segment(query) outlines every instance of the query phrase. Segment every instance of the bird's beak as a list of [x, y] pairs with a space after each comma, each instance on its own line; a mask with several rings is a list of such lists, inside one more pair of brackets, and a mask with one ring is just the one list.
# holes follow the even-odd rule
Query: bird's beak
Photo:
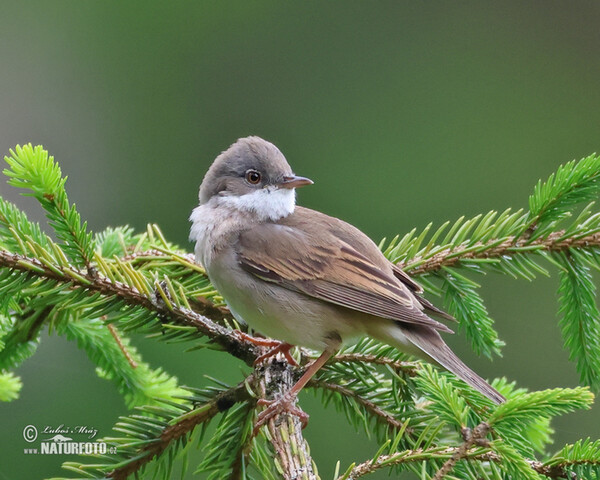
[[314, 182], [308, 178], [294, 175], [289, 176], [284, 176], [282, 181], [277, 185], [281, 188], [291, 189], [308, 185], [312, 185]]

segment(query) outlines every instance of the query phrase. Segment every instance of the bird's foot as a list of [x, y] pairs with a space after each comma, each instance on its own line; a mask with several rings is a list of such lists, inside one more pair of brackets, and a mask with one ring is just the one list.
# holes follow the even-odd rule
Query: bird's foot
[[295, 367], [299, 366], [295, 359], [291, 356], [290, 351], [294, 346], [288, 343], [284, 342], [275, 342], [276, 344], [269, 351], [264, 354], [257, 357], [254, 363], [255, 366], [264, 362], [268, 358], [272, 357], [278, 353], [282, 353], [286, 359], [289, 364]]
[[297, 416], [302, 424], [302, 428], [305, 428], [308, 423], [309, 415], [295, 405], [296, 399], [296, 395], [292, 395], [289, 392], [275, 400], [259, 399], [257, 402], [258, 405], [265, 405], [268, 407], [258, 415], [253, 431], [253, 436], [257, 436], [259, 429], [272, 419], [283, 413], [288, 413]]
[[236, 330], [237, 334], [241, 339], [258, 346], [271, 347], [271, 349], [264, 354], [256, 358], [254, 362], [255, 366], [262, 363], [265, 360], [279, 353], [283, 354], [289, 364], [293, 366], [298, 366], [298, 364], [290, 354], [290, 349], [294, 347], [294, 346], [288, 343], [270, 339], [254, 337], [240, 331]]

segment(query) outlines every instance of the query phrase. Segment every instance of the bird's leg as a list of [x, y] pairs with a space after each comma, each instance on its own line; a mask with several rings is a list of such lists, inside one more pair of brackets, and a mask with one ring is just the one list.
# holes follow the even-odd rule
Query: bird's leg
[[282, 353], [290, 365], [298, 367], [298, 364], [290, 354], [290, 349], [294, 347], [294, 346], [288, 343], [270, 339], [254, 337], [240, 331], [236, 330], [237, 334], [241, 339], [258, 346], [271, 347], [269, 351], [262, 355], [261, 355], [254, 360], [254, 366], [258, 365], [268, 358], [272, 357], [278, 353]]
[[337, 350], [337, 347], [327, 347], [318, 358], [308, 366], [304, 374], [290, 390], [280, 397], [273, 400], [259, 399], [257, 405], [268, 405], [266, 409], [259, 414], [253, 430], [253, 435], [257, 434], [261, 427], [276, 416], [286, 411], [298, 416], [302, 424], [303, 428], [307, 425], [309, 416], [304, 412], [294, 405], [297, 396], [300, 391]]
[[285, 342], [276, 342], [277, 344], [270, 350], [264, 354], [256, 358], [254, 362], [254, 366], [258, 365], [268, 358], [272, 357], [278, 353], [282, 353], [286, 359], [289, 364], [295, 367], [299, 366], [295, 359], [291, 355], [289, 350], [295, 346]]

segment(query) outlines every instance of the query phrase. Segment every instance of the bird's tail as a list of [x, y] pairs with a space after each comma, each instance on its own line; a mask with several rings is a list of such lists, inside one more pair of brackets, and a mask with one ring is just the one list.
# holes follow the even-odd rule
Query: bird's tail
[[425, 326], [389, 324], [388, 328], [385, 328], [385, 335], [380, 329], [372, 335], [405, 352], [415, 354], [439, 365], [451, 372], [494, 402], [499, 404], [505, 401], [504, 397], [458, 358], [446, 344], [436, 330]]

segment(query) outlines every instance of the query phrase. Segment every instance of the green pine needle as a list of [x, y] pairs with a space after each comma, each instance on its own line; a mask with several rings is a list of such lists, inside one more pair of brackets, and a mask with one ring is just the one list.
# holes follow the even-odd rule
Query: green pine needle
[[67, 178], [62, 176], [61, 169], [52, 156], [40, 146], [33, 147], [28, 144], [22, 147], [17, 145], [5, 159], [9, 166], [3, 173], [9, 177], [9, 184], [15, 187], [29, 190], [28, 195], [34, 196], [40, 203], [45, 210], [50, 224], [58, 237], [62, 242], [61, 246], [71, 261], [78, 266], [88, 266], [93, 258], [94, 246], [92, 234], [86, 232], [86, 222], [82, 225], [80, 217], [74, 205], [69, 204], [66, 192], [64, 188]]
[[12, 401], [18, 398], [20, 391], [22, 387], [22, 383], [21, 379], [12, 372], [0, 372], [0, 401], [7, 402]]
[[501, 459], [498, 465], [499, 469], [503, 471], [508, 479], [531, 480], [542, 480], [542, 478], [531, 466], [523, 456], [509, 444], [502, 440], [494, 440], [490, 445], [492, 450], [498, 454]]
[[600, 479], [600, 440], [593, 441], [588, 438], [565, 446], [543, 465], [554, 471], [561, 471], [566, 478], [591, 479]]
[[546, 182], [539, 181], [529, 199], [530, 214], [528, 220], [528, 226], [544, 227], [549, 224], [556, 222], [568, 216], [574, 207], [581, 203], [589, 202], [597, 198], [600, 193], [600, 157], [593, 154], [579, 161], [572, 161], [560, 166], [555, 173], [551, 174]]
[[471, 410], [462, 396], [458, 395], [453, 384], [448, 381], [446, 376], [442, 375], [430, 365], [424, 364], [420, 370], [416, 381], [419, 388], [434, 405], [430, 408], [437, 413], [441, 419], [454, 425], [460, 429], [461, 428], [469, 425], [469, 419], [472, 414]]
[[442, 288], [445, 292], [445, 304], [448, 312], [459, 321], [460, 329], [464, 331], [470, 341], [475, 352], [491, 358], [493, 354], [500, 355], [504, 342], [498, 338], [498, 334], [493, 327], [493, 321], [489, 315], [482, 299], [476, 289], [479, 285], [473, 282], [453, 269], [445, 268], [442, 277], [444, 282]]
[[569, 352], [570, 359], [576, 361], [577, 368], [582, 382], [590, 386], [596, 391], [600, 389], [600, 312], [596, 304], [596, 289], [589, 267], [574, 255], [562, 254], [557, 256], [558, 260], [565, 269], [559, 271], [560, 283], [558, 294], [560, 307], [559, 311], [561, 318], [559, 323], [565, 346]]
[[206, 456], [198, 467], [195, 473], [208, 473], [207, 480], [218, 480], [232, 476], [232, 469], [237, 468], [244, 455], [242, 448], [250, 438], [252, 432], [254, 417], [254, 410], [249, 403], [241, 403], [234, 406], [223, 415], [212, 437], [205, 447]]
[[111, 333], [108, 326], [98, 319], [81, 319], [65, 318], [57, 328], [58, 332], [66, 335], [67, 339], [76, 341], [79, 347], [85, 350], [88, 355], [97, 367], [97, 371], [101, 377], [113, 381], [125, 399], [128, 406], [147, 405], [159, 403], [164, 400], [182, 402], [177, 397], [188, 394], [186, 390], [179, 388], [175, 377], [170, 376], [160, 369], [153, 370], [145, 363], [141, 361], [141, 357], [123, 334], [119, 333], [119, 344]]

